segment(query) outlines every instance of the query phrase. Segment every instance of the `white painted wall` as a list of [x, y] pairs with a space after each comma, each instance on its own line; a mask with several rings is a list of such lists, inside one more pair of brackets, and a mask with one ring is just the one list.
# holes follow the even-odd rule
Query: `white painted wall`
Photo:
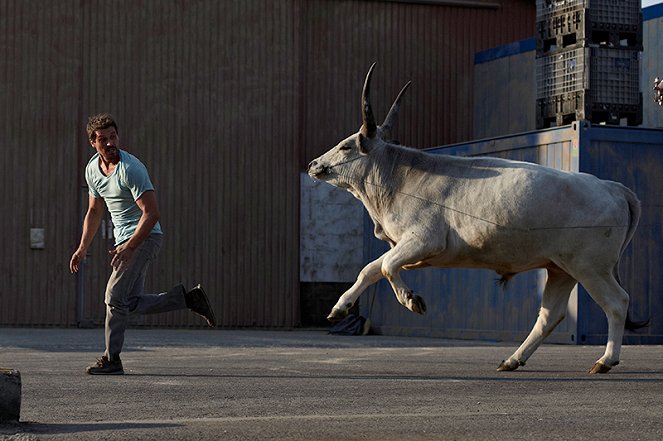
[[510, 134], [514, 134], [534, 130], [536, 125], [536, 88], [535, 65], [535, 50], [519, 53], [475, 65], [474, 72], [474, 118], [473, 131], [474, 139], [481, 139]]
[[363, 235], [364, 209], [362, 204], [348, 192], [325, 183], [311, 179], [306, 173], [302, 173], [300, 178], [301, 184], [300, 243], [300, 282], [354, 282], [363, 265]]
[[663, 79], [663, 33], [663, 17], [659, 16], [643, 21], [643, 52], [641, 68], [641, 90], [643, 94], [643, 127], [652, 128], [659, 128], [663, 127], [663, 107], [656, 104], [654, 100], [653, 85], [653, 81], [657, 76]]

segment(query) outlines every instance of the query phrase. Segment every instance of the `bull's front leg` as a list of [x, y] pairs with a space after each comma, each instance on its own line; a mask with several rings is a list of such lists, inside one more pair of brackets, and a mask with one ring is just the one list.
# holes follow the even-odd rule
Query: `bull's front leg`
[[426, 311], [426, 305], [422, 297], [418, 295], [414, 295], [413, 291], [404, 283], [399, 273], [406, 266], [416, 264], [424, 259], [426, 251], [425, 245], [416, 240], [403, 240], [385, 254], [381, 269], [383, 275], [390, 283], [398, 301], [408, 309], [419, 314], [424, 314]]
[[359, 274], [353, 286], [344, 293], [333, 308], [327, 319], [332, 322], [340, 320], [346, 316], [359, 297], [366, 288], [380, 280], [383, 276], [381, 270], [384, 254], [382, 256], [366, 265]]

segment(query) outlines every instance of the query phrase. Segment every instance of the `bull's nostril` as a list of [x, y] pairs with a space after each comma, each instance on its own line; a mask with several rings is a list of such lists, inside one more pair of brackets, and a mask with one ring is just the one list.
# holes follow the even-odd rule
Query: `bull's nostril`
[[309, 170], [314, 166], [316, 165], [316, 161], [314, 160], [310, 162], [308, 166], [307, 170]]

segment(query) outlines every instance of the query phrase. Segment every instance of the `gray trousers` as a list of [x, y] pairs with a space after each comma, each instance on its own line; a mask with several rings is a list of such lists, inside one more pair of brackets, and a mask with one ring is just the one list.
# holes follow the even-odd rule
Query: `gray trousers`
[[156, 257], [161, 247], [162, 234], [151, 234], [134, 253], [128, 264], [120, 270], [114, 269], [108, 281], [105, 294], [106, 313], [105, 328], [105, 342], [106, 346], [105, 355], [111, 359], [119, 357], [124, 343], [124, 336], [129, 314], [148, 314], [165, 312], [187, 308], [184, 293], [184, 287], [179, 285], [168, 291], [158, 294], [144, 294], [145, 275], [150, 262]]

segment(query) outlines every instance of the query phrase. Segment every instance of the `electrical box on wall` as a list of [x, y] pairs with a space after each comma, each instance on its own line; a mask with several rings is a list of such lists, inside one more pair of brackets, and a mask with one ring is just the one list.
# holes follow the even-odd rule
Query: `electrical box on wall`
[[45, 249], [45, 228], [30, 228], [30, 245], [32, 249]]

